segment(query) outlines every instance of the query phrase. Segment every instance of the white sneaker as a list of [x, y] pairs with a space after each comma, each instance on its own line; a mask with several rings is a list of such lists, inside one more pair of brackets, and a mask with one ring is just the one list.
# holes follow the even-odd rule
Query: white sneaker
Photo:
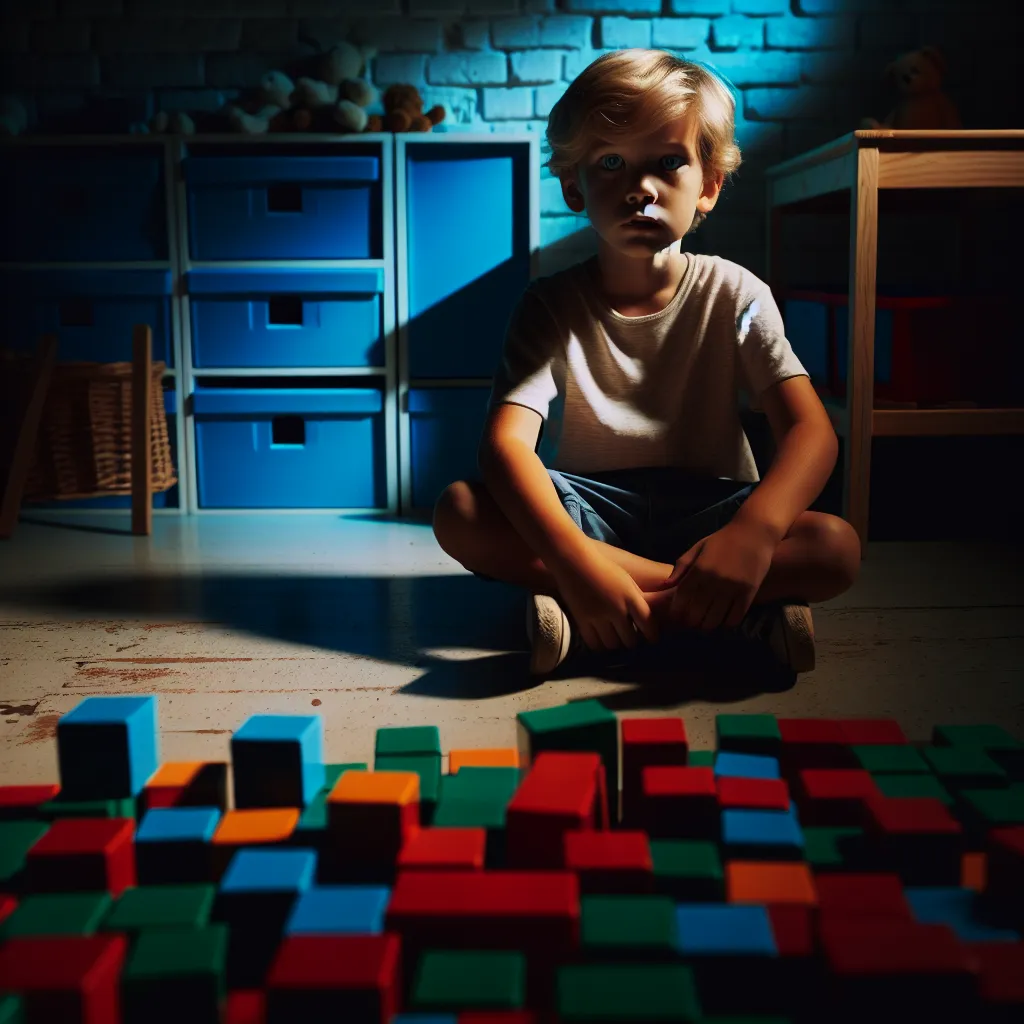
[[572, 632], [568, 617], [558, 600], [552, 596], [541, 594], [531, 594], [527, 602], [526, 615], [526, 627], [529, 646], [531, 651], [529, 669], [530, 675], [545, 675], [553, 671], [564, 662], [572, 647]]
[[811, 672], [815, 666], [814, 627], [810, 609], [807, 603], [774, 603], [752, 606], [739, 626], [739, 632], [749, 639], [767, 644], [775, 657], [782, 665], [797, 673]]

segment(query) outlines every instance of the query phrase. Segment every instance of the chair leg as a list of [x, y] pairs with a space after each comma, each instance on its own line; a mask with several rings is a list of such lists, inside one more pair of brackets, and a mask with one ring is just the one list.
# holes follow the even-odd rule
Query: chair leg
[[132, 460], [131, 489], [132, 534], [147, 536], [152, 533], [152, 459], [151, 440], [152, 380], [152, 333], [149, 325], [136, 325], [133, 334], [133, 346], [131, 456]]

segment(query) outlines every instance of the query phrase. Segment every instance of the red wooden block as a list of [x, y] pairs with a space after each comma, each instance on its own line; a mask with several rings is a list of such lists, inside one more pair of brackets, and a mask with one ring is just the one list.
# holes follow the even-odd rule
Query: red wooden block
[[0, 924], [10, 915], [17, 906], [17, 901], [14, 896], [0, 892]]
[[622, 820], [634, 823], [638, 820], [639, 807], [642, 797], [642, 772], [644, 768], [655, 765], [664, 766], [669, 765], [686, 766], [688, 754], [688, 742], [683, 718], [676, 716], [665, 716], [649, 718], [627, 718], [622, 720]]
[[400, 853], [397, 862], [399, 869], [422, 869], [443, 870], [448, 869], [483, 870], [487, 835], [486, 828], [461, 828], [423, 828], [407, 840]]
[[643, 794], [640, 809], [640, 826], [653, 838], [693, 838], [714, 839], [720, 835], [720, 810], [716, 783], [713, 769], [708, 767], [653, 766], [642, 771]]
[[827, 826], [862, 825], [864, 820], [864, 808], [866, 801], [882, 795], [870, 773], [863, 769], [806, 769], [799, 772], [795, 794], [802, 824]]
[[838, 723], [845, 743], [851, 746], [858, 745], [890, 745], [905, 744], [909, 742], [902, 729], [896, 721], [891, 719], [839, 719]]
[[538, 1024], [538, 1016], [532, 1012], [524, 1010], [512, 1010], [510, 1011], [474, 1011], [462, 1013], [457, 1018], [458, 1024]]
[[793, 778], [798, 770], [811, 768], [834, 769], [859, 767], [858, 763], [844, 738], [838, 722], [831, 719], [778, 718], [777, 723], [782, 740], [779, 757], [781, 772], [788, 778]]
[[820, 912], [823, 918], [870, 917], [879, 917], [911, 920], [913, 916], [900, 877], [893, 872], [861, 873], [844, 872], [840, 873], [822, 873], [816, 876]]
[[266, 1016], [266, 1000], [265, 993], [260, 990], [235, 990], [229, 992], [226, 1000], [223, 1024], [265, 1024]]
[[[811, 957], [815, 948], [815, 921], [814, 908], [805, 905], [776, 903], [767, 905], [767, 910], [779, 954], [784, 957]], [[816, 882], [820, 882], [820, 875]]]
[[120, 1020], [120, 976], [127, 950], [127, 938], [116, 933], [91, 936], [15, 938], [0, 946], [0, 991], [19, 991], [25, 999], [26, 1021], [50, 1024], [114, 1024]]
[[962, 825], [951, 813], [945, 804], [937, 798], [931, 797], [897, 798], [887, 798], [883, 796], [874, 798], [865, 803], [868, 826], [889, 835], [934, 835], [938, 834], [959, 835], [962, 831]]
[[60, 787], [56, 784], [42, 784], [38, 785], [10, 785], [0, 786], [0, 819], [18, 817], [24, 813], [33, 811], [43, 803], [53, 799], [58, 794]]
[[885, 869], [898, 872], [904, 884], [919, 886], [956, 886], [960, 883], [963, 848], [963, 826], [953, 816], [945, 804], [936, 798], [890, 798], [878, 797], [865, 802], [866, 822], [865, 841], [872, 863]]
[[863, 917], [822, 920], [820, 924], [821, 943], [830, 970], [839, 975], [885, 975], [963, 973], [969, 975], [972, 969], [966, 947], [960, 943], [952, 929], [945, 925], [921, 924], [913, 920], [883, 919]]
[[978, 974], [979, 993], [983, 1002], [1011, 1007], [1017, 1005], [1024, 1014], [1024, 943], [974, 943], [968, 947], [970, 959]]
[[790, 803], [789, 788], [784, 780], [722, 776], [717, 779], [718, 795], [720, 805], [723, 809], [730, 808], [771, 809], [788, 810]]
[[579, 831], [565, 833], [565, 867], [579, 876], [581, 893], [639, 893], [652, 892], [654, 888], [653, 864], [648, 837], [644, 831]]
[[399, 1008], [401, 992], [400, 942], [395, 934], [345, 936], [325, 935], [288, 936], [281, 942], [267, 977], [267, 1016], [270, 1021], [285, 1021], [315, 1018], [374, 1020], [387, 1024]]
[[31, 888], [38, 892], [105, 890], [115, 897], [136, 883], [134, 836], [134, 823], [132, 819], [67, 818], [57, 820], [29, 851], [26, 858], [26, 870]]

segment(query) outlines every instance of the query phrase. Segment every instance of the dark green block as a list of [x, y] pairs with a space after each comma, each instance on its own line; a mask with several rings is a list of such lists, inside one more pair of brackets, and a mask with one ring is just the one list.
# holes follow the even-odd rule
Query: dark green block
[[375, 758], [384, 755], [401, 755], [434, 754], [440, 757], [442, 753], [438, 726], [420, 726], [418, 727], [388, 727], [377, 729], [375, 736]]
[[781, 746], [781, 735], [775, 715], [763, 714], [720, 714], [715, 717], [717, 750], [747, 753], [768, 756], [778, 756]]
[[695, 840], [657, 839], [650, 842], [656, 889], [682, 902], [694, 901], [698, 902], [724, 900], [724, 874], [717, 844], [711, 841]]
[[958, 794], [967, 812], [976, 823], [988, 827], [1024, 824], [1024, 786], [1016, 785], [998, 789], [961, 789]]
[[439, 793], [441, 773], [441, 755], [425, 754], [414, 754], [412, 755], [376, 755], [374, 765], [374, 771], [414, 771], [420, 776], [420, 802], [436, 803]]
[[73, 936], [85, 936], [95, 934], [111, 905], [111, 896], [105, 892], [77, 892], [57, 894], [36, 894], [25, 896], [12, 913], [0, 925], [0, 938], [7, 939], [26, 936]]
[[198, 929], [207, 927], [216, 893], [215, 885], [167, 885], [163, 886], [145, 886], [126, 890], [110, 911], [104, 923], [104, 930], [132, 932], [153, 929], [178, 927]]
[[506, 804], [498, 801], [479, 801], [443, 798], [438, 803], [435, 809], [433, 820], [433, 827], [461, 828], [466, 827], [482, 827], [488, 829], [504, 829], [506, 820]]
[[933, 774], [900, 774], [872, 773], [875, 783], [885, 796], [898, 798], [934, 797], [951, 806], [954, 801], [952, 795]]
[[522, 952], [503, 950], [431, 950], [423, 953], [418, 964], [411, 1000], [413, 1007], [420, 1010], [445, 1010], [457, 1012], [464, 1009], [518, 1009], [524, 1006], [526, 993], [526, 957]]
[[329, 793], [346, 770], [355, 770], [364, 771], [368, 768], [366, 763], [342, 763], [325, 765], [325, 783], [323, 789], [324, 792]]
[[909, 744], [854, 745], [851, 749], [858, 762], [860, 767], [868, 771], [894, 774], [899, 773], [928, 773], [930, 769], [927, 763], [915, 747]]
[[40, 813], [51, 820], [68, 817], [137, 818], [137, 808], [135, 799], [130, 797], [106, 800], [65, 800], [59, 794], [56, 798], [40, 805]]
[[675, 935], [675, 902], [670, 896], [642, 895], [609, 895], [605, 896], [586, 896], [581, 899], [581, 943], [586, 954], [611, 953], [615, 955], [635, 954], [645, 956], [673, 956]]
[[439, 799], [455, 799], [480, 802], [501, 802], [507, 804], [515, 794], [522, 777], [519, 769], [512, 767], [484, 767], [469, 766], [461, 768], [456, 774], [443, 775], [440, 780]]
[[936, 776], [949, 785], [974, 788], [1006, 786], [1010, 781], [1008, 773], [982, 748], [965, 746], [927, 746], [922, 749], [923, 756]]
[[[818, 827], [811, 826], [803, 828], [805, 845], [804, 852], [806, 861], [816, 871], [845, 868], [855, 858], [857, 847], [863, 835], [863, 830], [856, 827]], [[895, 780], [916, 779], [916, 776], [894, 776]]]
[[687, 766], [696, 767], [714, 767], [715, 754], [715, 750], [689, 750], [687, 757]]
[[971, 746], [981, 748], [1016, 780], [1024, 780], [1024, 742], [1017, 739], [1002, 727], [995, 725], [979, 725], [967, 726], [947, 725], [933, 728], [933, 744], [943, 746]]
[[0, 823], [0, 889], [7, 889], [8, 885], [24, 868], [26, 855], [33, 845], [48, 831], [49, 822], [25, 820]]
[[296, 838], [308, 838], [311, 833], [326, 832], [328, 819], [327, 804], [328, 790], [321, 790], [302, 811], [295, 830]]
[[24, 1024], [25, 1020], [24, 1006], [22, 1000], [14, 994], [0, 995], [0, 1024]]
[[683, 964], [629, 965], [594, 964], [565, 966], [558, 969], [557, 1006], [560, 1020], [566, 1024], [588, 1024], [599, 1021], [645, 1024], [649, 1022], [694, 1022], [700, 1020], [700, 1007], [692, 968]]

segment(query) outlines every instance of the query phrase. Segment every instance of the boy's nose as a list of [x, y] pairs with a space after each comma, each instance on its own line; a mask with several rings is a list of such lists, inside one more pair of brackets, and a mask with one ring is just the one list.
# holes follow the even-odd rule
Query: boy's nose
[[657, 191], [649, 181], [645, 180], [629, 191], [627, 195], [627, 201], [633, 204], [643, 204], [657, 201]]

